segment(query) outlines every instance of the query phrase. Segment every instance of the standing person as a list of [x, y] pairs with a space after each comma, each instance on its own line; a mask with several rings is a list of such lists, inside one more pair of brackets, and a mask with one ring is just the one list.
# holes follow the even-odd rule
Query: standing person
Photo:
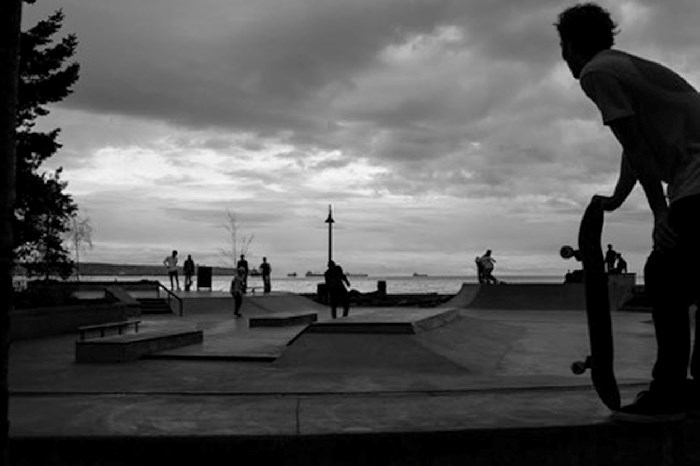
[[183, 265], [183, 273], [185, 277], [185, 291], [190, 291], [193, 282], [192, 278], [195, 272], [195, 265], [190, 254], [188, 256]]
[[177, 263], [178, 265], [177, 251], [173, 250], [171, 255], [164, 259], [163, 263], [167, 268], [167, 272], [169, 277], [170, 283], [170, 289], [175, 291], [175, 284], [178, 291], [180, 290], [179, 285], [178, 272]]
[[604, 259], [606, 266], [606, 271], [611, 274], [615, 269], [615, 264], [617, 259], [618, 253], [614, 250], [612, 245], [608, 244]]
[[249, 270], [249, 266], [244, 254], [241, 254], [236, 266], [239, 269], [243, 269], [244, 271], [242, 275], [243, 288], [242, 289], [243, 294], [247, 294], [247, 281]]
[[350, 303], [349, 294], [345, 286], [347, 284], [348, 288], [351, 285], [341, 266], [332, 261], [328, 261], [328, 268], [324, 274], [325, 282], [329, 295], [332, 319], [336, 319], [337, 315], [337, 308], [340, 304], [343, 308], [343, 317], [349, 316], [349, 309]]
[[245, 271], [242, 267], [238, 267], [235, 271], [233, 278], [230, 285], [230, 292], [234, 300], [234, 315], [236, 318], [241, 317], [242, 297], [244, 288], [243, 281], [243, 275]]
[[482, 283], [491, 284], [489, 283], [498, 284], [498, 280], [494, 277], [492, 273], [494, 269], [496, 260], [491, 256], [492, 252], [491, 250], [487, 250], [485, 254], [479, 258], [479, 262], [481, 265], [482, 279], [483, 279]]
[[261, 274], [264, 286], [264, 293], [270, 293], [271, 289], [271, 265], [267, 262], [267, 258], [263, 256], [262, 262], [259, 267]]
[[[593, 197], [605, 211], [614, 211], [622, 205], [637, 182], [641, 183], [654, 219], [653, 249], [645, 265], [645, 286], [651, 302], [658, 351], [649, 389], [639, 394], [634, 402], [621, 408], [615, 416], [623, 420], [652, 421], [682, 418], [687, 411], [700, 412], [700, 346], [696, 338], [692, 359], [689, 316], [689, 307], [696, 296], [695, 290], [699, 279], [697, 265], [700, 260], [700, 200], [700, 95], [686, 80], [665, 66], [612, 48], [617, 27], [607, 11], [594, 3], [571, 6], [560, 14], [556, 25], [561, 41], [562, 56], [585, 93], [599, 109], [604, 125], [608, 126], [623, 148], [618, 178], [613, 194], [606, 196], [597, 195]], [[689, 366], [692, 379], [687, 379]]]

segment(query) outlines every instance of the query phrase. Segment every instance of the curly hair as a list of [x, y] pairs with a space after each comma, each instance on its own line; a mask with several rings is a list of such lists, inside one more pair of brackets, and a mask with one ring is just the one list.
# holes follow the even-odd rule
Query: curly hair
[[555, 25], [563, 42], [570, 43], [575, 50], [587, 55], [593, 55], [601, 50], [611, 48], [614, 43], [614, 37], [618, 32], [618, 25], [613, 21], [609, 12], [595, 3], [583, 3], [569, 8], [559, 14], [558, 21]]

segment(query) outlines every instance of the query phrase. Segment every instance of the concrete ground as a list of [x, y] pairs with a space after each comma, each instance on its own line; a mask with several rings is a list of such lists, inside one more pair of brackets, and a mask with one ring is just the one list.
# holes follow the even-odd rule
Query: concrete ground
[[[296, 464], [700, 464], [700, 421], [639, 427], [615, 423], [590, 386], [589, 376], [573, 376], [568, 368], [573, 360], [587, 356], [588, 348], [584, 313], [571, 311], [512, 311], [456, 309], [456, 318], [441, 326], [412, 335], [342, 334], [304, 334], [290, 346], [286, 346], [304, 327], [247, 328], [247, 317], [285, 311], [316, 310], [322, 323], [330, 320], [329, 310], [303, 298], [285, 294], [246, 296], [243, 309], [244, 319], [233, 319], [231, 299], [222, 294], [204, 292], [185, 296], [185, 316], [144, 316], [143, 330], [186, 327], [204, 329], [205, 342], [125, 364], [74, 364], [74, 335], [14, 342], [11, 350], [10, 373], [11, 462], [15, 464], [83, 464], [216, 463], [219, 455], [246, 463], [266, 461]], [[625, 402], [645, 386], [654, 356], [653, 329], [647, 314], [615, 313], [616, 370]], [[348, 322], [416, 321], [436, 310], [354, 308]]]

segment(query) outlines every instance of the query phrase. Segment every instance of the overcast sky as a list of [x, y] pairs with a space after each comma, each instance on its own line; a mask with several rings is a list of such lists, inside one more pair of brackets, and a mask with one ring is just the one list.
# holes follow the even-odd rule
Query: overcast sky
[[[554, 23], [559, 12], [574, 2], [541, 0], [43, 0], [24, 8], [25, 27], [61, 7], [66, 16], [62, 33], [76, 33], [81, 76], [73, 94], [43, 119], [43, 128], [61, 127], [62, 150], [46, 167], [63, 166], [69, 190], [94, 228], [93, 249], [82, 254], [81, 260], [158, 265], [173, 248], [207, 266], [227, 264], [220, 250], [228, 248], [226, 210], [236, 213], [241, 234], [255, 236], [247, 256], [254, 266], [267, 255], [275, 274], [323, 270], [327, 255], [327, 208], [334, 205], [334, 256], [348, 271], [375, 274], [474, 274], [474, 257], [492, 248], [498, 274], [562, 274], [576, 265], [557, 256], [560, 245], [575, 242], [581, 213], [593, 193], [610, 193], [616, 180], [620, 149], [562, 61]], [[696, 86], [700, 85], [700, 4], [695, 0], [602, 1], [620, 25], [616, 47], [669, 65]], [[603, 243], [612, 242], [626, 257], [633, 272], [640, 272], [651, 243], [652, 221], [639, 186], [622, 209], [607, 215]]]

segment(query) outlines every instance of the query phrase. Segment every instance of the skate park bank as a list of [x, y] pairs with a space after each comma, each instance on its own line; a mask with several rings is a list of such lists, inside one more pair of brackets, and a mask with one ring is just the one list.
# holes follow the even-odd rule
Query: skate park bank
[[[236, 463], [333, 464], [694, 464], [700, 460], [699, 424], [694, 419], [672, 425], [629, 426], [613, 423], [584, 376], [573, 376], [569, 364], [587, 353], [585, 314], [572, 309], [481, 309], [471, 305], [469, 286], [438, 308], [354, 308], [349, 317], [331, 321], [328, 309], [306, 298], [284, 294], [246, 296], [242, 319], [233, 319], [230, 298], [212, 293], [184, 299], [185, 314], [142, 314], [140, 334], [171, 329], [193, 329], [203, 332], [202, 342], [155, 353], [131, 362], [80, 364], [75, 362], [76, 334], [66, 334], [15, 341], [10, 356], [10, 464], [53, 464]], [[616, 332], [617, 372], [626, 401], [644, 387], [653, 359], [653, 330], [647, 313], [617, 312], [613, 316]], [[315, 312], [316, 321], [285, 325], [288, 317]], [[257, 318], [272, 325], [249, 326]]]

